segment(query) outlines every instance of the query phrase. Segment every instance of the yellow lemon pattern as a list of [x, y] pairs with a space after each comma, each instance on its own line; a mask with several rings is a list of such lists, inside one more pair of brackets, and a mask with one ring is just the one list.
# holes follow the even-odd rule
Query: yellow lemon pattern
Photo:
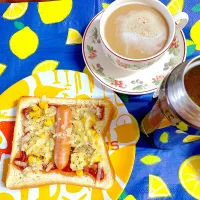
[[147, 165], [152, 165], [160, 162], [161, 161], [160, 157], [153, 155], [148, 155], [140, 159], [142, 163], [146, 164]]
[[176, 13], [182, 12], [184, 4], [184, 0], [171, 0], [167, 6], [167, 7], [173, 15], [178, 14]]
[[171, 194], [165, 182], [158, 176], [153, 175], [149, 175], [149, 198], [155, 198], [166, 197], [170, 197], [171, 195]]
[[183, 131], [187, 131], [188, 129], [188, 125], [181, 121], [176, 127], [180, 130]]
[[168, 143], [168, 138], [169, 136], [167, 132], [163, 132], [160, 137], [160, 141], [163, 143]]
[[21, 59], [25, 59], [31, 55], [36, 51], [38, 47], [39, 41], [37, 34], [33, 31], [27, 26], [16, 32], [10, 39], [10, 43], [9, 41], [10, 47], [10, 48], [13, 54], [14, 54]]
[[10, 20], [15, 20], [23, 16], [28, 8], [28, 3], [26, 2], [22, 3], [11, 3], [10, 5], [4, 13], [3, 16], [3, 18]]
[[39, 2], [38, 5], [38, 11], [41, 19], [44, 24], [51, 24], [60, 22], [64, 20], [70, 13], [72, 9], [72, 0], [58, 0], [60, 1], [43, 2]]
[[33, 69], [32, 74], [36, 74], [37, 73], [46, 71], [51, 70], [55, 70], [57, 67], [59, 63], [58, 61], [52, 60], [46, 60], [40, 63]]
[[107, 3], [102, 3], [102, 8], [105, 9], [110, 5]]
[[185, 143], [187, 143], [195, 141], [200, 140], [200, 136], [190, 135], [186, 137], [185, 137], [183, 141]]
[[3, 74], [6, 69], [7, 66], [3, 64], [0, 63], [0, 76]]
[[136, 200], [136, 198], [134, 196], [130, 195], [129, 195], [123, 200]]
[[81, 44], [82, 42], [82, 37], [80, 33], [76, 30], [71, 28], [68, 29], [68, 34], [66, 44]]
[[200, 162], [200, 155], [196, 155], [196, 156], [191, 157], [183, 162], [179, 170], [179, 179], [181, 183], [184, 188], [190, 195], [196, 199], [200, 199]]
[[198, 20], [192, 27], [190, 31], [190, 36], [193, 41], [196, 45], [196, 50], [200, 50], [200, 39], [199, 35], [200, 27], [200, 20]]
[[189, 46], [194, 44], [195, 43], [191, 40], [186, 39], [188, 40], [186, 40], [186, 45]]

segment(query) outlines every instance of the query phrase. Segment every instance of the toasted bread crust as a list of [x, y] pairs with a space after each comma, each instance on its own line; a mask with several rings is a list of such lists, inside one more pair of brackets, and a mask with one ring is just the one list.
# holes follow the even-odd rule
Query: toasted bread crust
[[14, 131], [14, 135], [12, 145], [12, 149], [8, 171], [6, 181], [6, 187], [10, 189], [17, 189], [31, 187], [36, 187], [49, 184], [73, 184], [82, 186], [98, 188], [107, 189], [113, 185], [115, 177], [114, 172], [103, 138], [102, 134], [107, 132], [111, 122], [113, 113], [113, 109], [112, 104], [109, 100], [95, 99], [83, 99], [85, 100], [79, 99], [74, 99], [52, 98], [46, 98], [43, 100], [51, 104], [62, 105], [92, 105], [90, 104], [97, 105], [101, 105], [105, 106], [105, 114], [103, 121], [104, 125], [100, 132], [101, 138], [100, 136], [99, 142], [103, 144], [102, 152], [103, 158], [103, 166], [105, 175], [105, 179], [104, 179], [98, 183], [92, 177], [88, 175], [84, 175], [80, 177], [75, 175], [71, 176], [67, 176], [62, 174], [54, 173], [48, 173], [36, 174], [32, 173], [31, 175], [27, 176], [24, 175], [23, 172], [13, 165], [13, 162], [16, 154], [19, 150], [19, 140], [23, 134], [22, 125], [22, 110], [42, 100], [41, 98], [35, 97], [21, 97], [18, 102], [16, 118], [16, 122]]

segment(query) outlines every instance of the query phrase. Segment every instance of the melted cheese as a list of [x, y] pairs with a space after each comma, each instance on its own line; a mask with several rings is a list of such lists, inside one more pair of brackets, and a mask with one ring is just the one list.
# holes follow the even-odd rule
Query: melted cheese
[[73, 116], [74, 118], [72, 122], [73, 124], [72, 129], [71, 131], [67, 131], [67, 135], [70, 139], [70, 143], [71, 145], [74, 149], [73, 153], [71, 155], [71, 159], [70, 168], [73, 170], [81, 170], [85, 167], [91, 165], [95, 162], [100, 162], [100, 158], [99, 147], [98, 142], [99, 136], [94, 128], [94, 125], [95, 127], [97, 121], [97, 117], [95, 113], [94, 114], [94, 109], [88, 108], [79, 108], [73, 110]]
[[[55, 127], [56, 123], [55, 122], [56, 108], [45, 103], [40, 102], [39, 106], [35, 105], [31, 106], [32, 110], [23, 120], [24, 133], [28, 133], [21, 138], [21, 150], [26, 152], [28, 159], [28, 166], [24, 172], [29, 174], [30, 170], [35, 171], [40, 171], [43, 169], [43, 165], [48, 165], [48, 171], [53, 164], [53, 152], [55, 145], [54, 138], [61, 135], [65, 133], [55, 133]], [[71, 159], [70, 168], [75, 171], [80, 175], [82, 173], [78, 173], [86, 167], [92, 165], [96, 162], [100, 162], [101, 160], [100, 147], [98, 143], [99, 139], [99, 136], [95, 129], [98, 118], [99, 108], [94, 106], [92, 106], [88, 108], [84, 107], [82, 108], [80, 107], [76, 108], [72, 107], [72, 126], [69, 128], [63, 127], [61, 128], [65, 130], [67, 137], [69, 137], [71, 147], [74, 149], [71, 155]]]
[[43, 165], [47, 165], [53, 158], [53, 152], [55, 144], [53, 137], [53, 135], [55, 132], [55, 120], [56, 108], [52, 106], [49, 107], [47, 103], [43, 102], [40, 102], [38, 107], [36, 104], [31, 107], [32, 111], [25, 117], [24, 116], [23, 121], [24, 133], [28, 133], [22, 137], [21, 140], [21, 150], [26, 152], [26, 154], [28, 157], [28, 166], [25, 172], [29, 172], [30, 170], [34, 171], [43, 170]]

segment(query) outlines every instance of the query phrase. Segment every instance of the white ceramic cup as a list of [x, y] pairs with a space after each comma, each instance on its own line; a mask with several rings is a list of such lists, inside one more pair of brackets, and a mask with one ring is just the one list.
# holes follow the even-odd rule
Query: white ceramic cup
[[[115, 66], [131, 71], [136, 71], [141, 70], [147, 67], [155, 62], [163, 56], [165, 52], [169, 49], [170, 45], [172, 42], [176, 32], [178, 32], [182, 30], [188, 22], [189, 17], [186, 13], [182, 12], [179, 13], [173, 16], [164, 4], [157, 0], [117, 0], [110, 4], [108, 8], [104, 11], [100, 20], [100, 33], [101, 43], [103, 50], [105, 54], [112, 63], [115, 63]], [[141, 59], [133, 59], [124, 57], [112, 50], [105, 38], [105, 25], [108, 18], [114, 11], [120, 7], [125, 5], [129, 5], [130, 4], [144, 4], [156, 9], [158, 11], [163, 15], [167, 22], [169, 27], [169, 35], [166, 44], [162, 50], [156, 54], [150, 57]]]

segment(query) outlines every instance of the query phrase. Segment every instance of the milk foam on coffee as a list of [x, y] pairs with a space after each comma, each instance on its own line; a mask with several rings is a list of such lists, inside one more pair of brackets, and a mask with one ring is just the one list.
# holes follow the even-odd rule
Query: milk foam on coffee
[[120, 55], [128, 58], [137, 59], [141, 59], [150, 57], [158, 53], [163, 49], [166, 44], [168, 38], [169, 30], [168, 24], [166, 20], [160, 12], [153, 8], [149, 6], [142, 4], [127, 4], [129, 5], [122, 6], [118, 8], [109, 16], [105, 25], [105, 37], [107, 42], [111, 49]]
[[132, 11], [127, 14], [129, 15], [123, 16], [119, 16], [115, 21], [117, 28], [116, 33], [121, 39], [125, 44], [125, 53], [126, 58], [133, 47], [142, 53], [147, 54], [153, 54], [153, 55], [160, 51], [166, 42], [167, 34], [168, 36], [168, 31], [166, 27], [160, 21], [159, 16], [158, 16], [150, 11], [146, 10], [143, 10], [139, 11]]

